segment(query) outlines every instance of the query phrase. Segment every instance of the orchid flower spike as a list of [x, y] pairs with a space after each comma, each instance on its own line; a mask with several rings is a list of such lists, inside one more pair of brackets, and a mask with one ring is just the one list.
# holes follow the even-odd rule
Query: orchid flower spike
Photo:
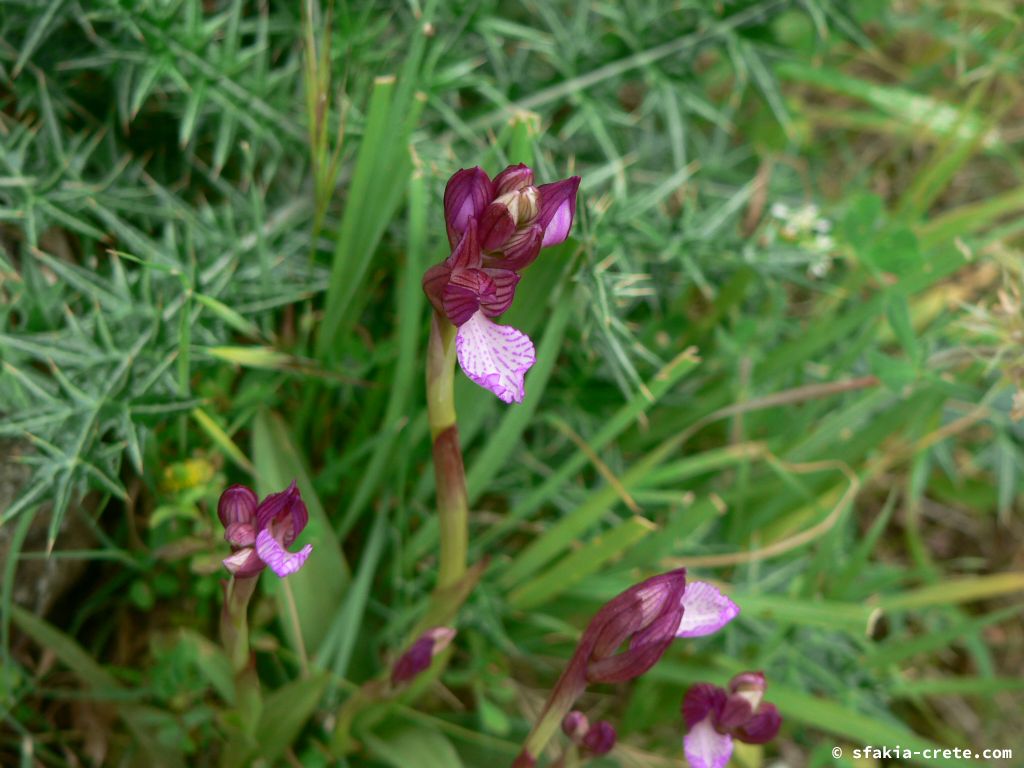
[[510, 307], [521, 272], [536, 259], [541, 249], [564, 242], [574, 221], [579, 176], [535, 187], [532, 169], [522, 164], [507, 168], [491, 180], [481, 168], [462, 169], [452, 176], [445, 189], [444, 204], [446, 227], [452, 254], [442, 263], [429, 268], [423, 277], [423, 288], [435, 310], [457, 327], [456, 348], [459, 364], [469, 378], [507, 403], [522, 402], [525, 395], [524, 376], [536, 360], [533, 343], [526, 334], [512, 327], [492, 322]]
[[436, 627], [425, 632], [405, 651], [392, 668], [391, 680], [392, 686], [398, 686], [412, 680], [431, 665], [433, 659], [447, 648], [456, 635], [456, 630], [448, 627]]
[[225, 538], [232, 546], [232, 555], [223, 561], [226, 568], [237, 578], [255, 577], [268, 565], [281, 579], [296, 572], [302, 567], [312, 550], [312, 546], [308, 544], [297, 552], [287, 551], [308, 523], [308, 511], [294, 480], [286, 490], [269, 495], [257, 505], [257, 495], [250, 489], [241, 485], [233, 485], [223, 493], [218, 504], [218, 515], [225, 528]]
[[536, 758], [547, 739], [590, 683], [616, 683], [628, 681], [645, 673], [659, 660], [676, 637], [696, 637], [711, 634], [724, 626], [738, 615], [739, 607], [710, 584], [703, 582], [687, 582], [685, 569], [679, 569], [652, 577], [627, 589], [602, 607], [587, 626], [573, 656], [553, 690], [541, 716], [527, 740], [517, 765], [530, 765], [529, 760]]
[[766, 682], [763, 672], [744, 672], [732, 678], [727, 690], [708, 683], [697, 684], [687, 691], [682, 704], [682, 712], [688, 731], [684, 739], [684, 753], [691, 768], [724, 768], [731, 757], [734, 738], [749, 744], [762, 744], [774, 739], [781, 725], [781, 717], [775, 705], [763, 701]]

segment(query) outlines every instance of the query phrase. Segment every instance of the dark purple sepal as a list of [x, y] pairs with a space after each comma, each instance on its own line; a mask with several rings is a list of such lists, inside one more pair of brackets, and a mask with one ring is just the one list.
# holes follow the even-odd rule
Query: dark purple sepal
[[583, 747], [595, 755], [602, 755], [611, 751], [615, 744], [617, 736], [615, 729], [608, 721], [598, 721], [592, 725], [583, 737]]
[[445, 286], [443, 294], [443, 303], [444, 313], [454, 325], [459, 326], [466, 322], [480, 308], [481, 300], [485, 297], [494, 296], [496, 290], [494, 282], [484, 270], [478, 269], [467, 269], [452, 273], [449, 283]]
[[734, 731], [734, 735], [742, 741], [751, 744], [763, 744], [775, 738], [781, 726], [781, 716], [774, 704], [767, 702], [760, 704], [757, 712], [741, 727]]
[[444, 213], [450, 245], [455, 246], [471, 219], [477, 219], [494, 196], [492, 183], [481, 167], [461, 169], [452, 176], [447, 183], [444, 195]]
[[444, 287], [448, 284], [451, 274], [451, 269], [447, 261], [432, 266], [426, 271], [422, 280], [422, 285], [424, 292], [434, 309], [444, 315], [443, 300]]
[[755, 713], [750, 701], [738, 695], [729, 695], [717, 719], [717, 725], [720, 730], [731, 732], [748, 722]]
[[519, 230], [506, 240], [500, 254], [485, 257], [488, 266], [500, 267], [511, 270], [520, 271], [532, 264], [540, 253], [544, 232], [543, 228], [538, 224], [534, 224]]
[[274, 528], [271, 531], [284, 547], [290, 546], [308, 523], [308, 511], [294, 480], [286, 490], [268, 496], [262, 501], [257, 509], [257, 531]]
[[566, 239], [574, 221], [577, 193], [581, 179], [577, 175], [561, 181], [539, 186], [540, 206], [537, 221], [544, 231], [542, 247], [559, 244]]
[[518, 191], [533, 184], [533, 170], [524, 164], [509, 165], [493, 179], [493, 186], [494, 196], [498, 197], [512, 191]]
[[688, 728], [692, 728], [709, 716], [715, 721], [726, 705], [727, 695], [724, 690], [710, 683], [697, 683], [687, 690], [682, 703], [682, 715]]
[[516, 214], [504, 203], [496, 200], [488, 205], [480, 217], [478, 227], [478, 235], [481, 248], [486, 251], [494, 251], [499, 249], [516, 230], [517, 222]]
[[258, 498], [254, 492], [246, 486], [236, 484], [231, 486], [222, 493], [218, 502], [218, 516], [223, 526], [227, 528], [233, 523], [244, 523], [252, 525], [255, 521]]
[[480, 297], [480, 307], [488, 317], [496, 317], [507, 311], [514, 298], [516, 287], [521, 277], [518, 273], [508, 269], [486, 268], [482, 270], [488, 275], [492, 282], [494, 287], [493, 293]]

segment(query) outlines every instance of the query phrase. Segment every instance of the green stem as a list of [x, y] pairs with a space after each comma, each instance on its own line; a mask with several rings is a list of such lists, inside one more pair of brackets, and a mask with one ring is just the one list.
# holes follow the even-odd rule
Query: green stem
[[235, 673], [239, 674], [249, 666], [250, 654], [247, 618], [248, 604], [254, 592], [258, 579], [258, 575], [253, 577], [233, 578], [225, 589], [225, 598], [221, 613], [220, 626], [221, 639]]
[[468, 498], [464, 468], [456, 421], [454, 398], [455, 337], [457, 328], [436, 311], [432, 318], [427, 357], [427, 389], [428, 419], [431, 431], [436, 484], [436, 495], [440, 529], [440, 562], [437, 589], [444, 590], [459, 582], [466, 572], [468, 533]]

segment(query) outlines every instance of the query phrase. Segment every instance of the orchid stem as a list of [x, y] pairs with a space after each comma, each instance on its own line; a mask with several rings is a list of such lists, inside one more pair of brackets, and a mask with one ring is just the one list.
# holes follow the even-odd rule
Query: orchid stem
[[221, 639], [234, 671], [238, 675], [249, 665], [250, 657], [249, 638], [247, 616], [248, 606], [255, 589], [259, 575], [250, 577], [232, 578], [225, 588], [224, 602], [221, 613], [220, 628]]
[[427, 357], [427, 389], [428, 417], [432, 441], [440, 531], [440, 560], [437, 590], [445, 590], [458, 582], [465, 575], [467, 564], [468, 522], [468, 498], [463, 460], [458, 433], [454, 400], [454, 372], [456, 352], [455, 346], [456, 328], [449, 320], [435, 311], [432, 317]]

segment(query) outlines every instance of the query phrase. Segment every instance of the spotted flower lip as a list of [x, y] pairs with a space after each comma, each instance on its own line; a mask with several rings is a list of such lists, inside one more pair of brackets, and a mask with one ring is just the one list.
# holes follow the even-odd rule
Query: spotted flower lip
[[312, 550], [312, 545], [307, 544], [297, 552], [290, 552], [287, 548], [291, 546], [308, 523], [308, 511], [294, 480], [286, 490], [268, 496], [257, 505], [257, 495], [250, 489], [241, 485], [233, 485], [223, 492], [218, 505], [218, 515], [225, 528], [225, 539], [232, 545], [233, 553], [222, 562], [236, 578], [254, 577], [268, 565], [281, 579], [296, 572], [302, 567]]
[[732, 678], [727, 690], [708, 683], [700, 683], [688, 689], [682, 704], [682, 714], [688, 731], [684, 739], [684, 753], [691, 768], [724, 768], [731, 757], [734, 739], [751, 744], [764, 744], [776, 736], [781, 725], [781, 717], [775, 705], [762, 701], [767, 681], [762, 672], [744, 672]]
[[457, 358], [467, 377], [508, 403], [521, 403], [525, 396], [525, 375], [536, 361], [534, 345], [527, 335], [515, 328], [492, 321], [511, 306], [521, 271], [532, 263], [543, 248], [565, 241], [574, 220], [580, 177], [576, 176], [540, 186], [534, 184], [534, 171], [523, 163], [506, 167], [493, 180], [479, 167], [458, 170], [449, 180], [443, 197], [446, 228], [452, 251], [447, 260], [428, 269], [423, 278], [423, 289], [435, 310], [458, 328], [456, 339]]

